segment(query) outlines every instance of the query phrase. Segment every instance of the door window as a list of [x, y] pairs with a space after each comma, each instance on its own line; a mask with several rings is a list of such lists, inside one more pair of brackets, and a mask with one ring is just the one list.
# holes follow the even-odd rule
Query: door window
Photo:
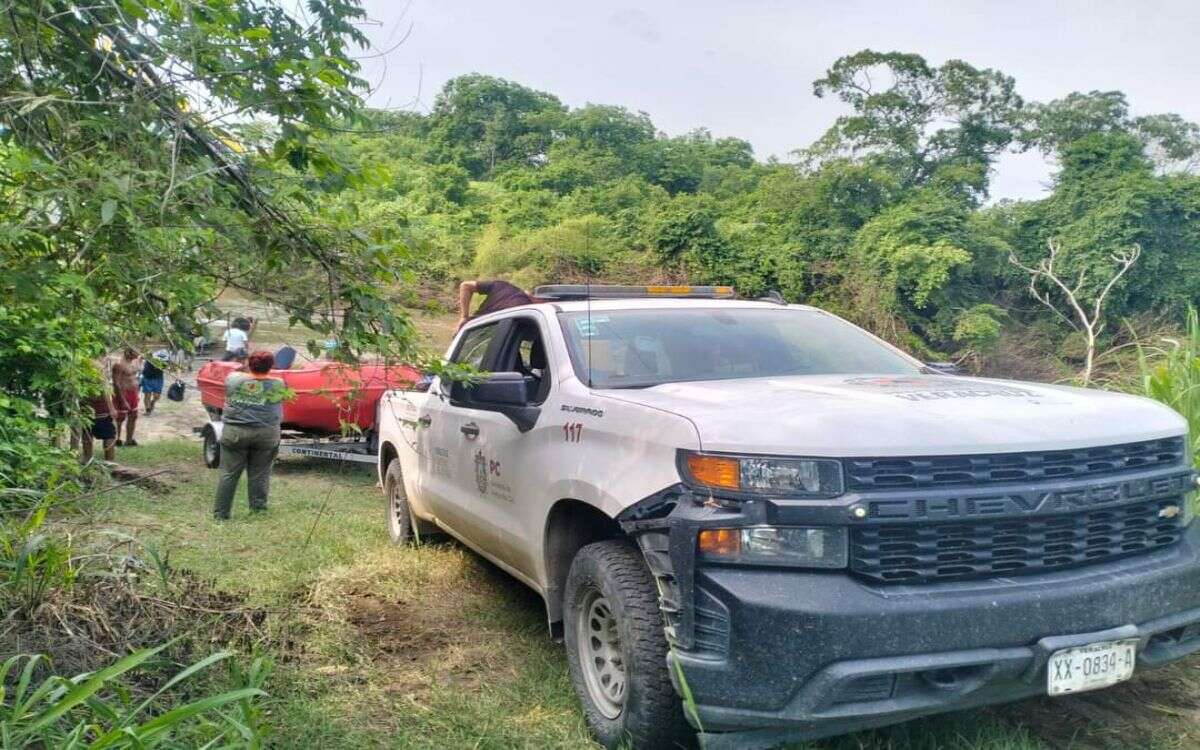
[[494, 323], [472, 329], [465, 333], [455, 354], [451, 359], [454, 363], [469, 365], [477, 369], [482, 369], [492, 342], [498, 328], [498, 324]]
[[513, 327], [505, 345], [498, 358], [497, 371], [519, 372], [525, 376], [530, 400], [538, 404], [545, 399], [549, 389], [549, 368], [545, 349], [540, 329], [534, 319], [520, 318], [513, 321]]

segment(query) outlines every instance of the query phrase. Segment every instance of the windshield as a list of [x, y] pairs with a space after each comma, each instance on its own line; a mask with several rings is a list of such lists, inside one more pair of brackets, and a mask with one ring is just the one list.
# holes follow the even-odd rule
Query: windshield
[[822, 312], [782, 308], [774, 309], [750, 309], [682, 308], [562, 313], [561, 318], [572, 362], [579, 379], [590, 383], [597, 388], [649, 387], [663, 383], [795, 375], [868, 374], [919, 374], [920, 366], [884, 345], [855, 326]]

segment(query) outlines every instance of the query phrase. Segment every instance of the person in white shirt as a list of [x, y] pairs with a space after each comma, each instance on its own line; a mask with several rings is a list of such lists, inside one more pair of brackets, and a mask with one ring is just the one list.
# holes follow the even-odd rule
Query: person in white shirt
[[244, 361], [247, 356], [250, 333], [253, 325], [253, 318], [238, 317], [234, 319], [230, 326], [223, 335], [225, 351], [221, 361], [229, 361], [233, 360]]

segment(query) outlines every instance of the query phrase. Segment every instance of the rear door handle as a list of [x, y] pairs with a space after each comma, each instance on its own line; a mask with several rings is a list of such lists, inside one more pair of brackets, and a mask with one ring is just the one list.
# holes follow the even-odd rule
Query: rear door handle
[[478, 437], [480, 431], [478, 425], [474, 421], [460, 427], [460, 431], [469, 439], [474, 439]]

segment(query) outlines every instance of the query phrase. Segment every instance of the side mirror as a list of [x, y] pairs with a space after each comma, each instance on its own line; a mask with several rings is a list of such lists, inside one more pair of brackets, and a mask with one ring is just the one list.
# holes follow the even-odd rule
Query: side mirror
[[452, 384], [450, 390], [450, 398], [452, 403], [459, 406], [500, 413], [511, 419], [521, 432], [526, 432], [534, 426], [540, 414], [540, 408], [530, 404], [529, 391], [529, 382], [526, 376], [517, 372], [501, 372], [488, 374], [483, 380], [473, 384], [459, 381]]
[[960, 369], [956, 363], [952, 362], [926, 362], [924, 366], [934, 374], [949, 375], [957, 375], [961, 374]]

